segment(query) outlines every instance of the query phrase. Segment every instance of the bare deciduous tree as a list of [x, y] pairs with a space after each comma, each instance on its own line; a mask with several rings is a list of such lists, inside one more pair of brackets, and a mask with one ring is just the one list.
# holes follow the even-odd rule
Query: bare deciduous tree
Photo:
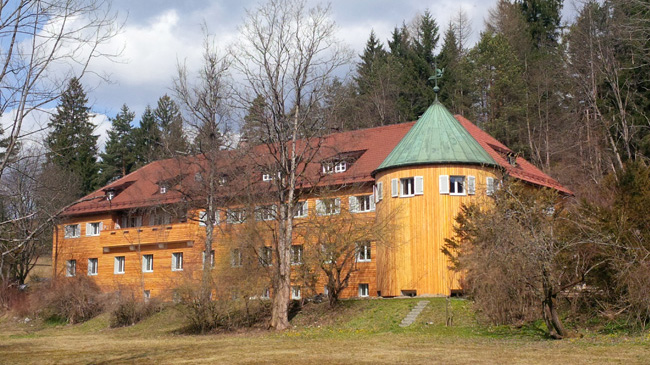
[[304, 0], [271, 0], [256, 9], [247, 12], [246, 20], [241, 29], [240, 43], [234, 47], [234, 65], [245, 81], [245, 86], [239, 95], [244, 103], [250, 103], [258, 96], [263, 98], [268, 108], [269, 118], [261, 122], [267, 143], [265, 156], [259, 158], [260, 164], [268, 166], [278, 178], [274, 179], [275, 196], [274, 200], [277, 207], [278, 234], [273, 245], [273, 252], [277, 262], [272, 281], [273, 295], [271, 327], [280, 330], [288, 328], [288, 310], [290, 299], [291, 279], [290, 251], [293, 234], [293, 214], [300, 192], [300, 185], [305, 177], [306, 167], [319, 150], [319, 135], [322, 131], [320, 120], [311, 114], [319, 105], [327, 85], [336, 69], [350, 60], [350, 52], [339, 43], [335, 36], [336, 27], [331, 19], [329, 7], [317, 6], [309, 9]]

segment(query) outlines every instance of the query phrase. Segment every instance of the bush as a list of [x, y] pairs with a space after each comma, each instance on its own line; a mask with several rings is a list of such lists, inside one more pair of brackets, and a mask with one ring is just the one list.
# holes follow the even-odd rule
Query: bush
[[145, 301], [136, 299], [134, 294], [132, 292], [130, 295], [120, 296], [114, 308], [111, 312], [110, 319], [110, 327], [121, 327], [133, 325], [142, 320], [162, 310], [163, 306], [158, 300], [152, 299]]
[[78, 323], [86, 321], [94, 317], [102, 312], [104, 308], [103, 303], [105, 302], [104, 297], [96, 284], [85, 276], [77, 276], [79, 277], [64, 278], [52, 283], [41, 289], [36, 289], [34, 296], [35, 311], [44, 319], [72, 323]]
[[186, 319], [187, 323], [186, 330], [192, 333], [205, 333], [211, 331], [218, 330], [231, 331], [236, 329], [252, 327], [258, 325], [264, 325], [270, 316], [270, 304], [268, 301], [251, 299], [247, 297], [242, 297], [234, 299], [223, 299], [215, 300], [202, 296], [200, 290], [187, 287], [179, 290], [181, 306], [179, 307]]

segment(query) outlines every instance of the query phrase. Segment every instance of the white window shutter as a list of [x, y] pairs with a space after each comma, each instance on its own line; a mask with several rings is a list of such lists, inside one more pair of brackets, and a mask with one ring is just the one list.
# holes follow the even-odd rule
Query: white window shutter
[[308, 209], [309, 205], [307, 200], [303, 202], [303, 214], [305, 217], [308, 216]]
[[205, 226], [206, 224], [206, 211], [200, 211], [198, 215], [199, 222], [199, 226]]
[[375, 211], [376, 207], [375, 204], [376, 204], [374, 199], [371, 198], [370, 201], [370, 209], [371, 211]]
[[447, 175], [440, 175], [439, 178], [439, 193], [442, 194], [449, 194], [449, 176]]
[[378, 189], [377, 185], [373, 185], [373, 195], [371, 200], [375, 203], [379, 202], [378, 201]]
[[414, 182], [415, 186], [414, 193], [416, 195], [423, 195], [423, 176], [415, 176], [414, 178]]
[[383, 182], [378, 182], [377, 186], [378, 200], [376, 201], [381, 201], [383, 198]]
[[218, 210], [217, 209], [214, 213], [214, 219], [213, 223], [214, 225], [218, 225], [220, 222], [220, 215]]
[[359, 208], [359, 206], [358, 201], [356, 196], [349, 196], [349, 210], [352, 212], [358, 212]]
[[335, 203], [336, 211], [335, 211], [337, 214], [340, 213], [340, 208], [341, 202], [340, 198], [336, 198], [335, 201]]
[[468, 194], [470, 195], [474, 195], [476, 190], [476, 180], [475, 176], [468, 176]]
[[396, 197], [398, 196], [399, 186], [399, 180], [395, 178], [391, 180], [391, 195], [392, 197]]
[[86, 236], [92, 235], [91, 234], [91, 225], [90, 223], [86, 223]]
[[103, 231], [103, 222], [100, 222], [99, 224], [99, 228], [100, 232]]
[[493, 195], [495, 191], [495, 187], [494, 178], [492, 177], [487, 177], [486, 180], [486, 193], [488, 196], [492, 196]]
[[324, 215], [325, 211], [323, 202], [320, 200], [316, 200], [316, 211], [317, 215]]

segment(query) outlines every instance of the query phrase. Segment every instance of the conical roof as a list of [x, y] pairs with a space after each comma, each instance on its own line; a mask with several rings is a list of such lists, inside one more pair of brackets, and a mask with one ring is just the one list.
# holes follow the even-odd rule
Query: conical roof
[[412, 165], [452, 163], [461, 164], [497, 165], [493, 158], [488, 154], [472, 136], [440, 102], [436, 101], [426, 111], [375, 171], [375, 173], [381, 170]]

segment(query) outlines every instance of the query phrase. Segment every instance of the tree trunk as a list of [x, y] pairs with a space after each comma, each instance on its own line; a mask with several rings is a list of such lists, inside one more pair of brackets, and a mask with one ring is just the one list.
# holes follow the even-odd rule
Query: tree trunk
[[288, 216], [288, 208], [286, 204], [281, 204], [280, 209], [279, 235], [276, 252], [278, 256], [276, 268], [276, 272], [273, 279], [273, 290], [274, 288], [270, 328], [281, 331], [289, 328], [288, 315], [288, 311], [290, 302], [291, 286], [291, 274], [290, 253], [292, 228], [291, 230], [292, 221]]

